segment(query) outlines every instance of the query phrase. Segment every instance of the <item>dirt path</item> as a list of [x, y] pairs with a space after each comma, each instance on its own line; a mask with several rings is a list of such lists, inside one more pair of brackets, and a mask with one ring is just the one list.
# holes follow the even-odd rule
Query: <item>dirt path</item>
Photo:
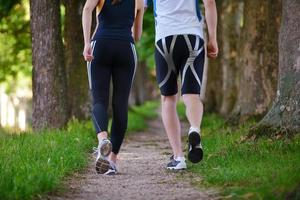
[[62, 199], [77, 200], [127, 200], [160, 200], [174, 200], [178, 199], [183, 200], [188, 200], [213, 199], [214, 192], [210, 191], [200, 191], [190, 184], [195, 178], [185, 172], [179, 172], [184, 178], [178, 179], [178, 174], [174, 172], [169, 172], [164, 168], [170, 156], [169, 144], [164, 132], [160, 119], [149, 122], [149, 129], [144, 132], [134, 134], [127, 138], [122, 147], [118, 166], [119, 174], [115, 176], [105, 176], [96, 174], [94, 168], [94, 162], [91, 163], [88, 169], [84, 173], [75, 175], [76, 176], [67, 182], [67, 192], [56, 196], [48, 196], [47, 199], [62, 200]]

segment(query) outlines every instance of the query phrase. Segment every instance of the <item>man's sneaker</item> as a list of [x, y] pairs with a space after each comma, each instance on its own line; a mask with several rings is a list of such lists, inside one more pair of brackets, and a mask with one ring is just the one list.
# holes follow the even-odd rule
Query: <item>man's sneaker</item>
[[103, 156], [101, 157], [106, 157], [111, 153], [112, 149], [112, 145], [110, 141], [111, 140], [105, 139], [104, 139], [99, 143], [98, 147], [99, 153], [97, 154]]
[[117, 170], [116, 165], [113, 161], [109, 161], [109, 166], [108, 170], [103, 174], [106, 175], [116, 175], [117, 174]]
[[188, 159], [193, 163], [197, 163], [201, 161], [203, 157], [203, 151], [201, 141], [200, 131], [199, 129], [191, 128], [190, 129], [188, 137], [189, 149], [188, 155]]
[[189, 148], [188, 159], [193, 163], [197, 163], [201, 161], [203, 157], [203, 151], [201, 143], [198, 145], [194, 146], [190, 145]]
[[201, 141], [200, 130], [196, 128], [192, 128], [192, 126], [189, 131], [188, 137], [188, 141], [190, 145], [195, 146], [199, 144], [200, 144]]
[[167, 169], [172, 170], [183, 170], [187, 168], [186, 164], [185, 159], [184, 157], [178, 158], [174, 158], [174, 156], [171, 156], [170, 161], [167, 165]]

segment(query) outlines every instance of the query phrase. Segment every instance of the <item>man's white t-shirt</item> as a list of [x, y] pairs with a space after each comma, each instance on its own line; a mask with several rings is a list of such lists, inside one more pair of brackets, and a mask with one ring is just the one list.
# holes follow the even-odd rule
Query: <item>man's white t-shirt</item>
[[[155, 40], [156, 42], [161, 39], [171, 35], [177, 35], [188, 34], [197, 35], [203, 38], [203, 23], [202, 17], [200, 11], [199, 4], [198, 0], [150, 0], [153, 1], [154, 12], [155, 22], [155, 27], [156, 35]], [[149, 0], [146, 0], [145, 1], [145, 5], [148, 5]]]

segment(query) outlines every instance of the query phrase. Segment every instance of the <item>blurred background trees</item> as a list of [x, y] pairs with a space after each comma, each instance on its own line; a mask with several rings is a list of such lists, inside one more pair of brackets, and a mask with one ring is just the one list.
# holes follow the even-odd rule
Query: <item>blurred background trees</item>
[[282, 20], [279, 38], [279, 77], [277, 90], [277, 94], [272, 107], [270, 110], [260, 123], [253, 129], [259, 134], [274, 134], [282, 132], [285, 134], [295, 133], [300, 131], [300, 36], [299, 32], [300, 26], [300, 2], [297, 0], [290, 0], [288, 1], [283, 1], [283, 9]]
[[[14, 0], [10, 1], [4, 1], [2, 0], [0, 6], [0, 50], [0, 82], [4, 82], [8, 83], [14, 79], [19, 76], [31, 77], [31, 45], [30, 32], [29, 15], [28, 11], [29, 5], [27, 1]], [[13, 87], [15, 83], [14, 83], [9, 86]]]
[[30, 16], [32, 47], [32, 62], [33, 66], [32, 75], [33, 105], [33, 110], [32, 125], [34, 129], [41, 129], [49, 127], [52, 128], [62, 128], [68, 121], [67, 105], [68, 101], [67, 82], [67, 78], [66, 74], [61, 25], [60, 4], [60, 0], [30, 0]]
[[243, 25], [241, 31], [238, 59], [239, 76], [238, 83], [237, 98], [232, 115], [233, 115], [234, 122], [244, 121], [252, 117], [262, 117], [267, 111], [275, 95], [277, 83], [278, 67], [278, 38], [281, 14], [281, 0], [269, 1], [256, 1], [244, 0]]
[[14, 127], [16, 123], [22, 131], [26, 128], [26, 122], [31, 121], [31, 101], [32, 97], [31, 90], [31, 72], [32, 68], [31, 53], [31, 42], [29, 17], [29, 2], [21, 0], [1, 0], [0, 3], [0, 126], [5, 126]]
[[82, 58], [83, 41], [83, 37], [81, 25], [81, 21], [82, 15], [81, 15], [85, 0], [62, 0], [65, 12], [64, 19], [64, 35], [63, 35], [65, 47], [65, 65], [67, 74], [68, 96], [68, 117], [74, 117], [80, 119], [85, 119], [89, 117], [90, 101], [88, 84], [87, 86], [86, 64]]
[[[286, 55], [283, 49], [283, 38], [278, 44], [280, 27], [294, 25], [285, 23], [289, 17], [284, 18], [281, 26], [282, 6], [288, 6], [280, 0], [253, 1], [247, 0], [216, 0], [218, 12], [218, 39], [220, 51], [219, 59], [209, 61], [208, 68], [205, 107], [207, 112], [215, 112], [221, 114], [232, 124], [239, 124], [250, 119], [261, 120], [270, 109], [277, 93], [277, 85], [281, 83], [281, 74], [285, 70], [279, 70], [279, 57], [292, 57], [291, 53]], [[82, 119], [89, 119], [90, 105], [90, 98], [87, 81], [86, 67], [82, 57], [83, 42], [81, 24], [81, 13], [85, 0], [56, 0], [55, 8], [53, 3], [41, 3], [45, 1], [31, 0], [31, 10], [35, 7], [37, 13], [32, 14], [32, 23], [36, 19], [44, 18], [44, 21], [40, 21], [41, 27], [50, 28], [48, 31], [62, 32], [60, 36], [51, 39], [53, 44], [58, 44], [57, 49], [49, 60], [39, 67], [43, 69], [56, 59], [65, 58], [50, 67], [54, 71], [65, 73], [64, 78], [52, 77], [62, 85], [58, 88], [52, 84], [43, 86], [44, 91], [46, 88], [63, 91], [63, 96], [58, 92], [51, 94], [52, 98], [65, 101], [65, 108], [59, 110], [66, 114], [65, 119], [75, 118]], [[0, 4], [1, 17], [0, 28], [0, 55], [0, 81], [10, 97], [15, 91], [11, 89], [21, 86], [31, 88], [31, 82], [26, 80], [30, 80], [32, 67], [31, 60], [31, 41], [29, 21], [29, 0], [2, 0]], [[148, 7], [144, 20], [144, 32], [141, 42], [137, 44], [139, 59], [139, 64], [130, 98], [130, 104], [141, 104], [150, 99], [158, 99], [159, 93], [155, 80], [154, 47], [154, 22], [152, 7]], [[54, 8], [61, 16], [53, 27], [48, 26], [50, 18], [46, 17]], [[295, 42], [290, 44], [295, 51], [294, 62], [297, 62], [297, 50], [299, 43]], [[298, 1], [294, 0], [293, 11], [300, 13]], [[36, 82], [33, 78], [33, 90], [41, 85], [40, 81]], [[47, 51], [51, 49], [38, 47], [42, 51]], [[44, 78], [48, 77], [50, 71], [45, 72]], [[290, 82], [291, 89], [297, 82]], [[33, 42], [33, 50], [39, 44]], [[63, 126], [68, 120], [60, 120]], [[296, 32], [300, 30], [295, 21]], [[291, 95], [291, 93], [286, 94], [283, 90], [280, 94]], [[35, 61], [41, 62], [42, 56]], [[39, 66], [34, 63], [34, 69]], [[33, 64], [36, 57], [33, 55]], [[44, 95], [39, 92], [40, 98]], [[280, 86], [279, 91], [284, 89]], [[295, 36], [295, 40], [300, 39]], [[286, 115], [291, 117], [296, 115]], [[52, 127], [51, 123], [47, 126]], [[43, 6], [47, 6], [46, 10]], [[46, 100], [43, 104], [47, 104]]]

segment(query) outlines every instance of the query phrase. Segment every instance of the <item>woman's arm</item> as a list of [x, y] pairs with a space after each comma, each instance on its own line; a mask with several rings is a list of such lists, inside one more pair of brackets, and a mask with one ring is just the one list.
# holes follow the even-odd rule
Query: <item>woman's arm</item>
[[97, 9], [96, 16], [96, 25], [94, 31], [92, 35], [92, 39], [93, 38], [97, 31], [99, 24], [98, 14], [99, 14], [98, 10]]
[[208, 31], [208, 36], [209, 34], [207, 48], [208, 57], [211, 58], [216, 58], [218, 54], [217, 34], [217, 12], [215, 0], [203, 0], [205, 8], [205, 14]]
[[86, 61], [90, 61], [93, 59], [91, 46], [90, 43], [91, 31], [92, 17], [92, 13], [95, 8], [99, 2], [99, 0], [87, 0], [83, 9], [82, 20], [83, 31], [84, 39], [84, 43], [85, 45], [83, 55]]
[[140, 40], [141, 38], [142, 33], [143, 29], [143, 23], [144, 7], [144, 0], [136, 0], [137, 6], [136, 4], [137, 9], [137, 13], [136, 14], [134, 23], [133, 28], [133, 35], [134, 39], [136, 42]]

